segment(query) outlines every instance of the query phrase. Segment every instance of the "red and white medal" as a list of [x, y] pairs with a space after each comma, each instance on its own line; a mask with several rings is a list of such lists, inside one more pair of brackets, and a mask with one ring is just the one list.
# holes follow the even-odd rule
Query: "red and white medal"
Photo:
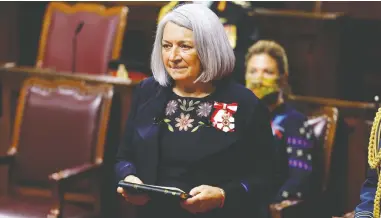
[[233, 114], [237, 111], [238, 105], [237, 103], [232, 103], [230, 104], [215, 102], [214, 105], [215, 110], [211, 117], [211, 121], [212, 121], [214, 127], [221, 130], [225, 132], [234, 132], [235, 130], [235, 120], [233, 116]]

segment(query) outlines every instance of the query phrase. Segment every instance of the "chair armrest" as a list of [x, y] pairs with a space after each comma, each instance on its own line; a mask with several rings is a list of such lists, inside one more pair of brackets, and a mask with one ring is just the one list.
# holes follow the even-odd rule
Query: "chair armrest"
[[0, 156], [0, 165], [10, 165], [15, 159], [15, 155], [12, 155], [8, 154], [4, 156]]
[[48, 176], [51, 181], [53, 181], [61, 183], [61, 182], [74, 180], [80, 178], [85, 177], [99, 170], [102, 165], [103, 164], [84, 164], [82, 165], [71, 168], [68, 168], [54, 173]]
[[47, 217], [50, 218], [56, 218], [62, 216], [62, 211], [64, 200], [64, 196], [66, 189], [66, 184], [71, 181], [86, 177], [98, 171], [103, 164], [84, 164], [79, 166], [59, 171], [49, 175], [49, 178], [52, 183], [52, 206]]
[[293, 217], [303, 217], [301, 216], [296, 216], [293, 214], [303, 214], [304, 210], [303, 209], [303, 205], [305, 205], [305, 202], [301, 200], [285, 200], [280, 203], [271, 204], [270, 207], [270, 213], [272, 218], [282, 218], [289, 217], [285, 214], [285, 210], [286, 211], [292, 210]]

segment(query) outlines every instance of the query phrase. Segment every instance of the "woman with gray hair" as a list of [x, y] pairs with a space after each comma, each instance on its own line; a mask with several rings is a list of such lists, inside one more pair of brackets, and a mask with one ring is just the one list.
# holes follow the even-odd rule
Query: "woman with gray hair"
[[137, 86], [133, 96], [130, 113], [128, 117], [123, 143], [119, 147], [115, 169], [118, 179], [132, 183], [176, 187], [183, 190], [191, 196], [187, 199], [179, 201], [173, 197], [131, 193], [119, 186], [116, 190], [129, 202], [138, 206], [138, 218], [165, 217], [187, 218], [192, 217], [218, 218], [247, 217], [259, 217], [274, 191], [272, 184], [273, 168], [273, 148], [269, 114], [266, 108], [251, 91], [231, 80], [229, 76], [234, 66], [235, 59], [234, 54], [222, 25], [215, 14], [208, 8], [200, 4], [185, 4], [168, 13], [158, 24], [151, 62], [153, 77], [143, 81]]

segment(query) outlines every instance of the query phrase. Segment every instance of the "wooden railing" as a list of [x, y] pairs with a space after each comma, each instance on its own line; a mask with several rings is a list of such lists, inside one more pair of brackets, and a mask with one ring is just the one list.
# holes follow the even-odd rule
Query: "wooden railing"
[[364, 102], [360, 102], [343, 100], [327, 98], [317, 97], [306, 96], [296, 95], [289, 95], [288, 98], [293, 101], [299, 102], [303, 102], [311, 104], [318, 104], [323, 105], [332, 106], [340, 108], [356, 109], [365, 110], [375, 110], [379, 107], [378, 103]]
[[289, 17], [300, 18], [316, 19], [325, 20], [331, 20], [336, 19], [345, 15], [346, 14], [338, 12], [336, 13], [322, 13], [314, 12], [316, 13], [293, 10], [280, 10], [261, 8], [257, 8], [250, 12], [250, 15], [269, 16]]

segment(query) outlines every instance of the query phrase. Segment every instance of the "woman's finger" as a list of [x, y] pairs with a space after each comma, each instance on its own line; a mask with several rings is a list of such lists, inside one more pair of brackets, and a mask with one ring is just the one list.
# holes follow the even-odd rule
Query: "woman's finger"
[[117, 187], [117, 193], [121, 193], [120, 194], [124, 193], [124, 192], [123, 188], [119, 187]]

